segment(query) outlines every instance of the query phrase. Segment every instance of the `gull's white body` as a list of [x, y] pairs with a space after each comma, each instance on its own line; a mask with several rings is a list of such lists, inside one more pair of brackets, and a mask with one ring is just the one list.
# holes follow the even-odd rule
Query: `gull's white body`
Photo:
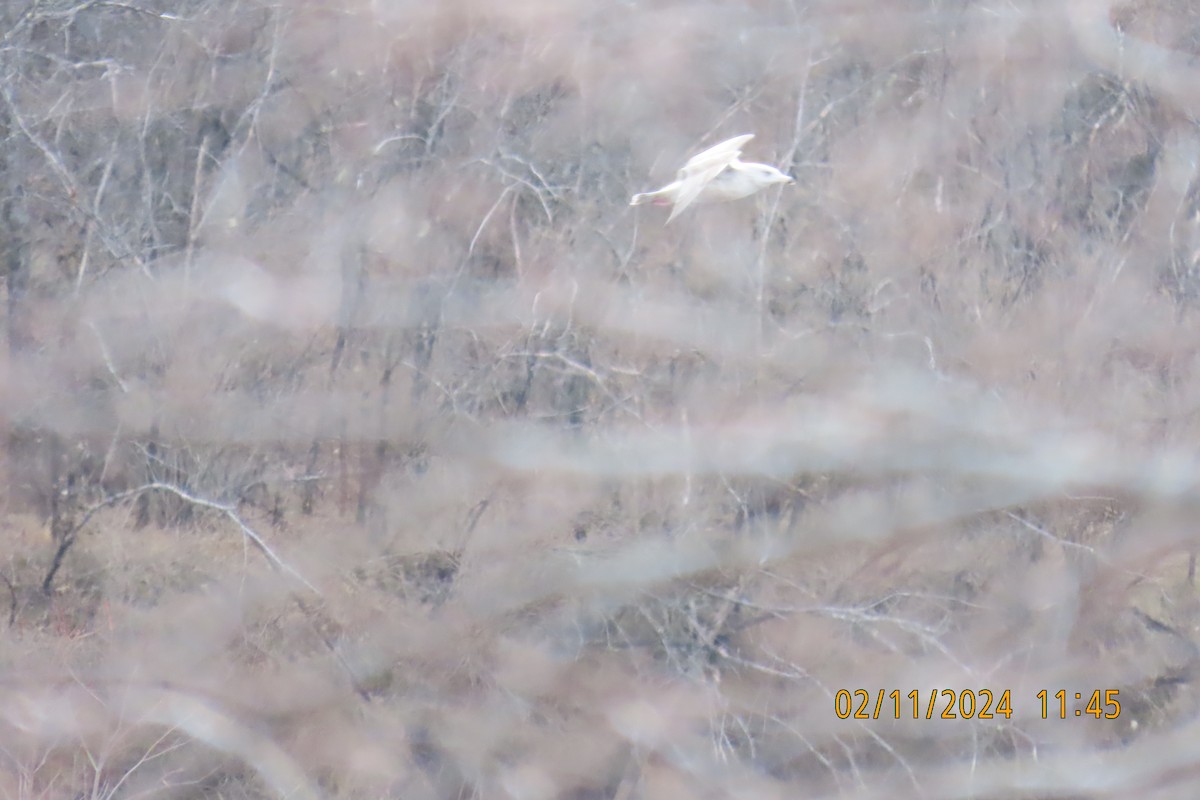
[[659, 204], [674, 204], [667, 223], [694, 202], [723, 201], [734, 200], [749, 196], [771, 185], [793, 183], [794, 179], [772, 166], [749, 162], [742, 162], [739, 158], [742, 148], [755, 134], [746, 134], [729, 139], [692, 157], [677, 174], [675, 181], [656, 191], [634, 195], [629, 205], [638, 205], [648, 202]]

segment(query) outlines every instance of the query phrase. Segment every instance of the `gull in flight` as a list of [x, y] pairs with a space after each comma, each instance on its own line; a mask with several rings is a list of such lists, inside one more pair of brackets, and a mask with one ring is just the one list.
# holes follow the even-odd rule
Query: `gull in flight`
[[634, 206], [649, 202], [659, 205], [674, 205], [668, 223], [694, 202], [725, 201], [747, 197], [771, 185], [794, 183], [794, 179], [772, 166], [758, 163], [744, 162], [739, 159], [742, 148], [755, 134], [743, 134], [718, 144], [692, 157], [678, 172], [675, 180], [659, 190], [634, 195], [629, 205]]

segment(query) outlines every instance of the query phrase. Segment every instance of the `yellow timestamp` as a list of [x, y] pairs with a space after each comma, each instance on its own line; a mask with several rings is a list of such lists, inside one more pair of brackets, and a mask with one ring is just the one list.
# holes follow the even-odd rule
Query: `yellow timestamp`
[[988, 689], [972, 690], [933, 689], [927, 691], [913, 690], [903, 695], [899, 690], [880, 689], [876, 694], [864, 689], [850, 690], [840, 689], [834, 695], [835, 714], [841, 719], [877, 719], [890, 717], [894, 719], [993, 719], [998, 716], [1010, 720], [1013, 713], [1010, 690], [1004, 690], [997, 695]]
[[[1068, 699], [1073, 695], [1062, 688], [1052, 694], [1044, 689], [1036, 693], [1041, 705], [1041, 715], [1043, 719], [1054, 718], [1056, 711], [1058, 719], [1065, 719], [1071, 716], [1077, 717], [1088, 716], [1098, 719], [1117, 719], [1121, 712], [1121, 704], [1118, 698], [1119, 690], [1114, 689], [1102, 690], [1094, 690], [1087, 694], [1080, 692], [1073, 692], [1074, 703], [1072, 708], [1068, 708]], [[1080, 706], [1086, 700], [1086, 705]]]
[[[994, 693], [991, 689], [965, 690], [942, 689], [914, 690], [904, 693], [898, 690], [839, 689], [834, 695], [834, 709], [838, 719], [878, 720], [882, 718], [924, 720], [943, 719], [1011, 719], [1014, 713], [1011, 688]], [[1037, 693], [1042, 719], [1091, 716], [1097, 719], [1115, 719], [1122, 713], [1118, 690], [1113, 689], [1071, 693], [1064, 689], [1054, 692], [1044, 689]], [[1068, 708], [1068, 700], [1076, 701]]]

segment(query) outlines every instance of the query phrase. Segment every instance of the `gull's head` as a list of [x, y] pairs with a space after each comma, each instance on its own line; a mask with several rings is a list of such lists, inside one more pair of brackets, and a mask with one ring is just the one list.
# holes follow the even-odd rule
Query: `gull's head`
[[791, 184], [795, 182], [794, 178], [769, 165], [763, 164], [745, 164], [741, 169], [753, 177], [755, 182], [764, 188], [776, 184]]

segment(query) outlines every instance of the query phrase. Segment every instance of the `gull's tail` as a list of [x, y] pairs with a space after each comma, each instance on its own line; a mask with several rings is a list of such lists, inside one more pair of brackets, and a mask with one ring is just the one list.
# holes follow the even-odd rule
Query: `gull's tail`
[[660, 204], [666, 204], [670, 200], [664, 200], [660, 198], [667, 198], [670, 193], [667, 189], [661, 189], [655, 191], [635, 194], [630, 201], [630, 206], [635, 206], [647, 203], [656, 202]]

